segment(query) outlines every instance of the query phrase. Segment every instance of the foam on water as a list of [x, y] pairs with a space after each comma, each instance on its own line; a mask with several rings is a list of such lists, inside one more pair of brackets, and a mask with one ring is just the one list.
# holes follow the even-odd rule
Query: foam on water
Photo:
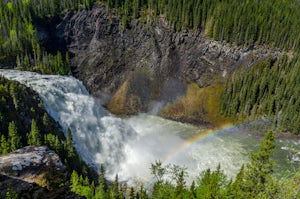
[[[242, 130], [236, 127], [219, 131], [212, 136], [204, 137], [200, 140], [190, 143], [185, 148], [186, 139], [202, 130], [194, 126], [168, 120], [155, 116], [151, 116], [143, 114], [124, 119], [117, 118], [109, 113], [102, 107], [98, 101], [91, 97], [82, 83], [73, 77], [49, 75], [40, 75], [35, 73], [29, 72], [10, 70], [0, 70], [0, 74], [9, 79], [18, 81], [31, 87], [39, 94], [44, 103], [45, 107], [48, 112], [62, 127], [66, 131], [67, 127], [71, 129], [75, 148], [82, 157], [85, 162], [98, 168], [101, 163], [105, 165], [108, 177], [112, 180], [115, 174], [119, 174], [119, 179], [132, 182], [136, 179], [144, 181], [150, 180], [150, 167], [156, 160], [160, 160], [165, 164], [171, 163], [186, 167], [190, 177], [194, 177], [198, 176], [200, 172], [208, 168], [216, 168], [220, 163], [226, 174], [233, 177], [243, 163], [248, 162], [248, 153], [258, 147], [259, 141], [253, 136], [242, 132]], [[286, 150], [291, 144], [285, 141], [280, 141], [280, 151], [281, 165], [286, 164], [284, 159], [290, 150]], [[294, 152], [291, 156], [294, 161], [298, 161], [299, 154]], [[293, 146], [295, 143], [291, 140]]]
[[62, 127], [66, 131], [69, 127], [71, 130], [75, 148], [86, 162], [94, 166], [99, 167], [100, 163], [106, 166], [108, 174], [116, 174], [120, 169], [120, 164], [126, 160], [126, 144], [128, 140], [136, 138], [136, 133], [130, 126], [125, 124], [121, 119], [109, 115], [106, 110], [101, 107], [93, 97], [91, 97], [81, 82], [72, 77], [48, 75], [41, 75], [30, 72], [6, 70], [0, 70], [2, 75], [9, 79], [18, 81], [31, 87], [38, 93], [43, 101], [47, 111]]

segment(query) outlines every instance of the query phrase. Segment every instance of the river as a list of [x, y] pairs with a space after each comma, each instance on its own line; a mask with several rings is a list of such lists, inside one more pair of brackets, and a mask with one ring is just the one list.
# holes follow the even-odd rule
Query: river
[[[202, 171], [208, 168], [214, 169], [220, 164], [222, 169], [228, 176], [233, 177], [237, 173], [241, 166], [249, 161], [249, 153], [257, 149], [262, 138], [246, 131], [241, 127], [231, 126], [207, 133], [203, 128], [164, 119], [154, 115], [142, 114], [126, 118], [120, 118], [111, 114], [102, 107], [100, 102], [91, 96], [81, 82], [73, 77], [68, 76], [42, 75], [30, 72], [11, 70], [0, 70], [0, 74], [8, 79], [17, 81], [30, 87], [39, 94], [48, 113], [60, 124], [64, 131], [69, 128], [71, 129], [75, 148], [86, 163], [98, 169], [100, 165], [104, 163], [108, 177], [112, 179], [118, 174], [120, 180], [132, 183], [139, 181], [147, 182], [151, 180], [150, 169], [151, 164], [158, 160], [165, 164], [176, 164], [187, 168], [189, 175], [188, 181], [195, 179]], [[276, 150], [273, 156], [276, 163], [275, 169], [277, 176], [283, 176], [286, 169], [292, 171], [299, 168], [300, 154], [300, 141], [293, 139], [279, 139], [276, 143]]]

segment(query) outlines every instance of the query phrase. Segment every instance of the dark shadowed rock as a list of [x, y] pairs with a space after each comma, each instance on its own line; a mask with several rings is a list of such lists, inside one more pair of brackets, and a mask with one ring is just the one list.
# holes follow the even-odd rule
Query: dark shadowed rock
[[[56, 46], [65, 46], [71, 55], [73, 74], [81, 80], [92, 94], [99, 97], [104, 96], [111, 96], [113, 101], [109, 103], [109, 109], [122, 114], [130, 114], [143, 111], [149, 111], [152, 107], [154, 102], [160, 101], [164, 104], [174, 100], [185, 93], [186, 84], [195, 83], [200, 87], [205, 87], [213, 84], [223, 82], [232, 71], [242, 65], [249, 66], [259, 59], [278, 53], [262, 47], [238, 47], [224, 42], [220, 42], [209, 39], [200, 31], [185, 30], [180, 32], [174, 32], [162, 18], [158, 18], [155, 22], [146, 24], [138, 20], [133, 20], [127, 28], [123, 28], [119, 18], [107, 13], [105, 7], [95, 5], [94, 9], [67, 13], [61, 20], [52, 24], [52, 33], [47, 35], [55, 35], [55, 39], [48, 39], [56, 42]], [[166, 100], [165, 89], [170, 84], [170, 80], [177, 83], [179, 90], [173, 89], [175, 93], [169, 93], [171, 97]], [[45, 34], [40, 26], [41, 37], [45, 43]], [[132, 79], [141, 77], [145, 77], [141, 83]], [[120, 98], [125, 99], [124, 103], [114, 103]], [[127, 84], [127, 89], [124, 89], [124, 84]], [[133, 92], [133, 96], [128, 93]]]

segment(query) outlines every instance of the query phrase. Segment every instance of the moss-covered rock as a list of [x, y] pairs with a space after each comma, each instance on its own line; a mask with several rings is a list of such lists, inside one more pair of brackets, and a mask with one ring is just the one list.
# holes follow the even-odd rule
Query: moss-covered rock
[[171, 119], [176, 120], [198, 124], [206, 124], [216, 126], [220, 126], [223, 124], [228, 122], [220, 113], [219, 103], [221, 94], [225, 87], [221, 84], [214, 85], [202, 88], [193, 83], [188, 85], [188, 88], [186, 94], [173, 103], [171, 103], [164, 108], [160, 113], [161, 116]]

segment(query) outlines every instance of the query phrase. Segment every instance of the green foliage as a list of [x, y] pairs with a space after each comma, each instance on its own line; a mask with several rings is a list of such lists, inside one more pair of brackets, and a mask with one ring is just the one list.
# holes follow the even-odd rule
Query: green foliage
[[299, 49], [300, 43], [300, 37], [298, 33], [300, 21], [300, 3], [296, 0], [287, 1], [283, 0], [269, 0], [259, 1], [237, 0], [184, 0], [145, 0], [141, 1], [123, 0], [104, 0], [110, 9], [115, 9], [121, 16], [122, 20], [122, 24], [125, 28], [131, 19], [139, 17], [143, 18], [144, 13], [155, 18], [161, 16], [166, 17], [170, 25], [176, 30], [180, 30], [184, 28], [205, 29], [206, 34], [211, 37], [218, 40], [224, 40], [241, 45], [251, 46], [255, 44], [266, 44], [273, 47], [279, 47], [285, 49]]
[[100, 168], [99, 176], [98, 181], [99, 185], [95, 188], [95, 197], [93, 198], [98, 199], [104, 199], [109, 198], [108, 194], [107, 191], [108, 193], [107, 181], [105, 177], [105, 171], [103, 165], [101, 165]]
[[91, 186], [90, 186], [88, 178], [83, 179], [83, 177], [78, 175], [79, 174], [75, 171], [73, 171], [71, 177], [71, 191], [77, 194], [84, 196], [88, 199], [92, 198], [92, 196], [94, 192], [94, 188]]
[[[66, 141], [62, 138], [61, 131], [54, 122], [39, 105], [39, 101], [30, 100], [34, 94], [31, 90], [14, 82], [8, 81], [0, 77], [0, 103], [1, 153], [5, 154], [27, 143], [37, 145], [45, 144], [56, 151], [64, 161], [69, 170], [75, 170], [71, 176], [71, 190], [88, 198], [122, 198], [126, 196], [134, 198], [169, 198], [299, 198], [299, 188], [293, 185], [298, 185], [300, 181], [299, 174], [289, 180], [278, 182], [271, 177], [273, 164], [269, 157], [273, 149], [273, 135], [268, 133], [259, 150], [251, 155], [251, 161], [246, 167], [242, 167], [235, 180], [228, 182], [219, 166], [216, 171], [206, 170], [201, 174], [196, 185], [194, 182], [189, 189], [185, 181], [186, 174], [185, 169], [177, 166], [163, 166], [161, 162], [157, 162], [151, 166], [151, 172], [157, 180], [154, 185], [152, 194], [148, 195], [143, 187], [136, 191], [131, 188], [129, 194], [122, 189], [117, 177], [109, 187], [104, 175], [104, 168], [100, 170], [99, 184], [95, 187], [86, 176], [88, 175], [88, 168], [77, 154], [72, 144], [72, 138], [70, 130], [66, 134]], [[300, 21], [300, 1], [270, 0], [261, 1], [235, 0], [143, 0], [107, 0], [99, 2], [105, 2], [109, 11], [115, 11], [121, 16], [123, 28], [130, 26], [130, 20], [138, 18], [152, 22], [158, 17], [165, 17], [175, 30], [180, 30], [185, 28], [204, 29], [207, 35], [218, 40], [223, 40], [240, 45], [252, 46], [259, 44], [297, 51], [300, 46], [300, 36], [298, 32]], [[295, 54], [293, 59], [284, 56], [277, 60], [270, 59], [262, 61], [245, 71], [235, 73], [228, 82], [222, 97], [221, 109], [224, 115], [232, 117], [238, 120], [251, 119], [265, 115], [273, 119], [274, 127], [300, 134], [300, 77], [300, 66], [299, 55]], [[70, 74], [70, 59], [67, 53], [48, 54], [40, 45], [37, 34], [33, 24], [46, 18], [59, 15], [69, 10], [88, 9], [93, 5], [94, 0], [69, 0], [65, 1], [51, 0], [2, 0], [0, 4], [0, 61], [16, 59], [18, 69], [38, 71], [43, 73]], [[12, 198], [17, 197], [9, 190], [7, 197]], [[28, 119], [32, 121], [30, 125], [24, 125]]]
[[39, 130], [36, 123], [34, 119], [32, 119], [31, 126], [31, 130], [28, 134], [27, 137], [27, 141], [29, 145], [31, 145], [40, 146], [41, 144], [41, 136], [39, 132]]
[[39, 1], [33, 0], [21, 0], [23, 1], [15, 0], [3, 0], [0, 4], [0, 60], [4, 61], [12, 59], [17, 59], [17, 65], [19, 69], [36, 71], [44, 73], [69, 74], [70, 72], [70, 63], [68, 55], [57, 51], [56, 55], [52, 55], [46, 52], [40, 45], [37, 33], [33, 24], [39, 22], [40, 20], [58, 15], [68, 10], [75, 10], [83, 8], [89, 8], [93, 4], [94, 0], [70, 0], [66, 1], [48, 0]]
[[227, 83], [221, 98], [221, 112], [226, 116], [234, 118], [237, 121], [249, 120], [263, 116], [267, 116], [272, 119], [273, 127], [281, 131], [289, 131], [299, 135], [300, 131], [300, 86], [300, 79], [298, 75], [300, 72], [300, 62], [299, 55], [297, 54], [292, 58], [288, 58], [285, 54], [276, 60], [272, 59], [262, 60], [246, 70], [236, 71]]
[[272, 183], [273, 181], [271, 174], [273, 173], [273, 162], [270, 158], [271, 155], [275, 148], [274, 141], [274, 137], [272, 133], [273, 132], [268, 132], [267, 134], [261, 143], [260, 147], [258, 151], [254, 153], [251, 153], [250, 157], [251, 159], [250, 163], [248, 164], [244, 175], [244, 180], [241, 185], [242, 186], [246, 196], [249, 198], [254, 198], [258, 196], [258, 194], [259, 194], [266, 191], [266, 187]]
[[258, 186], [267, 182], [267, 179], [273, 171], [273, 161], [271, 161], [270, 157], [273, 152], [275, 148], [274, 142], [275, 140], [273, 135], [272, 132], [268, 132], [267, 134], [261, 143], [259, 150], [255, 153], [251, 153], [250, 158], [251, 158], [251, 162], [247, 165], [248, 173], [246, 173], [249, 179], [248, 178], [249, 183], [253, 183], [253, 185]]
[[0, 151], [2, 155], [3, 153], [4, 155], [8, 153], [9, 151], [9, 145], [7, 141], [5, 136], [3, 135], [1, 135], [1, 142], [0, 149], [1, 147]]
[[158, 182], [161, 182], [163, 179], [164, 174], [165, 176], [166, 170], [162, 165], [162, 162], [160, 161], [156, 161], [155, 164], [151, 164], [151, 174], [155, 177]]
[[18, 136], [17, 128], [14, 122], [10, 122], [9, 124], [8, 131], [8, 144], [10, 148], [9, 152], [10, 151], [13, 151], [17, 149], [21, 146], [21, 142], [19, 134]]
[[58, 136], [51, 133], [44, 135], [44, 144], [45, 144], [60, 154], [62, 153], [63, 146], [62, 148], [62, 142]]
[[5, 198], [6, 199], [16, 199], [20, 198], [17, 192], [11, 187], [9, 187], [6, 193]]
[[196, 198], [207, 198], [205, 199], [214, 198], [220, 198], [224, 197], [225, 189], [227, 183], [225, 174], [222, 172], [219, 165], [216, 171], [212, 171], [209, 169], [203, 172], [202, 173], [198, 181], [198, 186], [195, 191], [196, 193]]
[[281, 186], [277, 179], [272, 176], [273, 170], [273, 163], [271, 159], [271, 155], [275, 148], [274, 143], [274, 138], [273, 133], [269, 131], [261, 143], [259, 150], [256, 152], [251, 154], [250, 157], [251, 161], [247, 164], [246, 169], [243, 165], [239, 173], [238, 173], [234, 182], [229, 184], [227, 188], [227, 195], [231, 198], [277, 198], [281, 198], [280, 195], [290, 187], [288, 186]]
[[76, 170], [82, 175], [87, 176], [93, 176], [93, 172], [82, 160], [76, 152], [73, 146], [71, 133], [69, 129], [67, 133], [67, 138], [64, 137], [62, 131], [57, 124], [47, 113], [44, 108], [42, 103], [37, 94], [30, 89], [16, 82], [8, 80], [0, 76], [0, 154], [6, 154], [28, 144], [40, 146], [41, 145], [46, 145], [57, 153], [63, 161], [69, 171]]
[[[158, 17], [165, 17], [168, 21], [170, 26], [176, 30], [180, 30], [185, 28], [204, 29], [207, 35], [218, 40], [223, 40], [240, 45], [252, 46], [257, 44], [296, 50], [300, 48], [300, 36], [298, 32], [300, 21], [300, 3], [296, 0], [287, 1], [283, 0], [275, 0], [253, 1], [244, 0], [238, 1], [220, 0], [122, 0], [100, 0], [106, 4], [109, 11], [116, 11], [120, 17], [123, 28], [130, 26], [130, 20], [137, 18], [147, 21], [154, 21]], [[66, 1], [48, 0], [39, 1], [33, 0], [3, 0], [0, 4], [0, 60], [4, 60], [17, 59], [17, 64], [20, 69], [38, 71], [43, 73], [70, 74], [70, 64], [68, 55], [64, 53], [58, 52], [54, 55], [48, 53], [41, 47], [34, 24], [47, 18], [59, 15], [69, 10], [88, 9], [97, 1], [93, 0], [70, 0]]]
[[88, 198], [102, 198], [106, 199], [127, 198], [148, 199], [146, 198], [161, 199], [165, 198], [172, 199], [191, 199], [195, 198], [208, 199], [218, 198], [231, 199], [237, 199], [242, 198], [246, 199], [275, 198], [298, 198], [300, 191], [299, 187], [300, 177], [299, 171], [292, 178], [284, 179], [279, 181], [272, 176], [273, 170], [273, 163], [271, 159], [271, 155], [274, 150], [274, 137], [272, 132], [268, 132], [262, 141], [259, 149], [250, 155], [251, 160], [246, 166], [242, 166], [239, 172], [234, 180], [227, 180], [226, 176], [221, 169], [220, 165], [213, 172], [210, 168], [202, 172], [197, 179], [197, 183], [193, 182], [188, 189], [185, 180], [187, 176], [185, 169], [176, 165], [163, 165], [161, 161], [157, 161], [151, 165], [151, 172], [155, 181], [152, 190], [147, 193], [143, 187], [137, 188], [129, 188], [125, 185], [119, 182], [117, 175], [113, 182], [107, 182], [105, 178], [105, 172], [103, 166], [100, 167], [100, 173], [98, 181], [95, 187], [95, 183], [86, 178], [85, 179], [74, 170], [71, 176], [70, 183], [71, 191]]

